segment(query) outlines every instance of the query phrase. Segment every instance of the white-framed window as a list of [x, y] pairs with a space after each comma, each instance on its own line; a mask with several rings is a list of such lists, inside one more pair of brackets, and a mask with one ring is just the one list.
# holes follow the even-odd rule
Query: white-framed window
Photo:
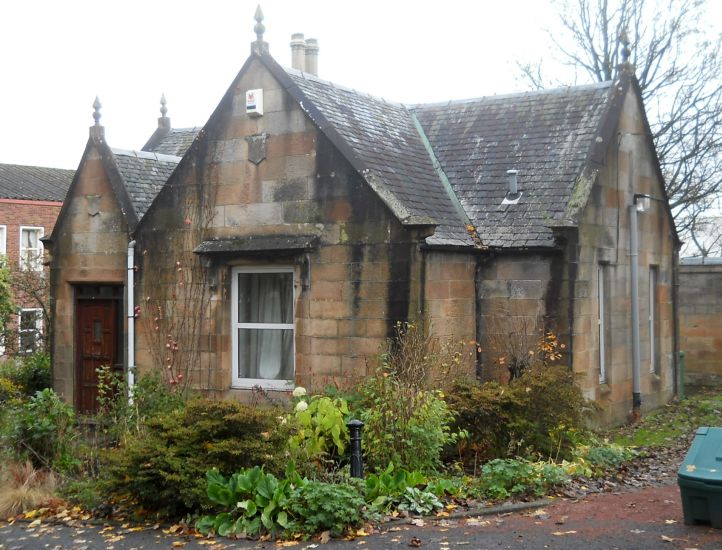
[[232, 387], [249, 388], [257, 385], [269, 389], [287, 390], [294, 388], [294, 339], [294, 273], [291, 267], [256, 268], [234, 267], [232, 271], [232, 317], [231, 321], [232, 341]]
[[600, 384], [607, 383], [608, 379], [607, 365], [610, 359], [609, 354], [609, 337], [611, 316], [610, 313], [610, 299], [609, 292], [608, 271], [609, 267], [605, 264], [599, 264], [597, 271], [597, 288], [598, 310], [598, 341], [599, 350], [598, 354], [599, 366], [598, 371]]
[[4, 225], [0, 225], [0, 255], [6, 255], [7, 251], [7, 227]]
[[649, 273], [649, 316], [648, 320], [649, 324], [650, 356], [650, 372], [656, 374], [660, 373], [661, 360], [660, 355], [660, 325], [658, 301], [659, 270], [658, 266], [650, 266]]
[[43, 267], [42, 263], [43, 259], [43, 246], [41, 240], [45, 231], [43, 227], [28, 227], [20, 226], [20, 250], [19, 261], [21, 270], [41, 271]]
[[26, 308], [20, 310], [18, 326], [19, 340], [19, 345], [18, 349], [21, 354], [27, 354], [32, 353], [40, 349], [42, 340], [43, 320], [42, 308]]

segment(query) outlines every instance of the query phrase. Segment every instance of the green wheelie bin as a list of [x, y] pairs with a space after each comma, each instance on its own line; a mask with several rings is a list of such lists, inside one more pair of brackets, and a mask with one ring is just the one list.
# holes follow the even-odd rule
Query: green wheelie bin
[[678, 482], [680, 489], [685, 524], [690, 525], [703, 523], [710, 524], [713, 528], [722, 529], [722, 427], [699, 427], [685, 459], [678, 470]]

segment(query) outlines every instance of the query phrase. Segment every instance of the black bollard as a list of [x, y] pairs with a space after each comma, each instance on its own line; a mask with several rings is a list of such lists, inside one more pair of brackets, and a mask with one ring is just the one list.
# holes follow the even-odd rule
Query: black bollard
[[362, 421], [355, 419], [351, 419], [347, 424], [350, 434], [351, 468], [351, 477], [358, 478], [363, 478], [363, 467], [362, 446], [361, 441], [362, 439], [361, 432], [364, 425]]

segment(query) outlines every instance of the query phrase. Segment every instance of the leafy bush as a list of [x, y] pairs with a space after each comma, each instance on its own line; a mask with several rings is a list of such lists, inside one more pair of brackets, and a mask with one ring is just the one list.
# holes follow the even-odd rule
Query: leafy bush
[[544, 462], [531, 462], [520, 459], [495, 459], [483, 465], [480, 486], [483, 496], [496, 500], [508, 498], [512, 496], [526, 496], [530, 495], [541, 496], [551, 487], [563, 484], [568, 479], [562, 468], [552, 463]]
[[197, 522], [197, 528], [203, 533], [214, 532], [222, 536], [238, 535], [253, 536], [263, 533], [277, 534], [290, 526], [286, 508], [294, 487], [294, 483], [302, 483], [299, 477], [290, 475], [280, 481], [272, 474], [264, 472], [260, 466], [234, 473], [227, 479], [214, 469], [206, 473], [208, 499], [221, 506], [224, 511], [216, 515], [206, 515]]
[[379, 357], [379, 367], [374, 376], [361, 383], [357, 389], [360, 396], [357, 413], [364, 422], [364, 449], [369, 469], [384, 469], [390, 463], [412, 470], [431, 472], [441, 466], [441, 454], [443, 447], [456, 438], [450, 427], [454, 417], [444, 401], [442, 392], [429, 390], [428, 385], [434, 376], [451, 371], [462, 362], [463, 350], [454, 346], [440, 345], [436, 339], [428, 337], [428, 332], [423, 323], [397, 323], [394, 337], [387, 340], [384, 352]]
[[22, 395], [22, 388], [16, 384], [13, 380], [0, 376], [0, 404], [2, 404], [12, 400], [20, 399]]
[[182, 408], [147, 418], [142, 434], [129, 435], [124, 444], [108, 451], [104, 454], [108, 488], [112, 493], [130, 495], [146, 508], [167, 515], [178, 516], [206, 508], [210, 505], [206, 490], [205, 472], [215, 468], [224, 476], [245, 468], [263, 464], [270, 473], [282, 471], [286, 435], [279, 427], [278, 412], [271, 409], [255, 408], [232, 401], [217, 401], [206, 399], [194, 399]]
[[564, 462], [563, 465], [568, 473], [589, 476], [602, 476], [612, 470], [617, 470], [626, 462], [633, 459], [637, 455], [636, 451], [628, 447], [600, 440], [593, 436], [591, 442], [586, 445], [580, 445], [575, 449], [573, 460], [569, 462]]
[[98, 368], [98, 411], [96, 417], [98, 428], [110, 444], [121, 442], [130, 434], [139, 434], [143, 432], [146, 420], [160, 414], [165, 414], [184, 407], [187, 396], [171, 387], [154, 371], [137, 374], [133, 391], [133, 404], [128, 402], [128, 385], [123, 373], [115, 372], [110, 367], [105, 366]]
[[574, 445], [576, 431], [583, 429], [583, 415], [586, 403], [579, 389], [574, 382], [574, 376], [564, 365], [528, 368], [521, 377], [514, 380], [506, 387], [492, 381], [481, 385], [467, 382], [458, 383], [446, 396], [446, 400], [456, 419], [453, 429], [464, 430], [469, 436], [459, 441], [457, 448], [460, 458], [469, 467], [486, 460], [514, 456], [521, 452], [529, 456], [538, 456], [556, 458], [570, 458]]
[[11, 385], [19, 390], [25, 396], [33, 396], [38, 391], [42, 390], [51, 386], [51, 372], [49, 355], [43, 352], [36, 352], [29, 355], [10, 358], [0, 365], [0, 387]]
[[291, 455], [296, 464], [312, 467], [322, 471], [327, 460], [340, 457], [345, 453], [349, 437], [348, 429], [346, 424], [349, 414], [349, 409], [346, 401], [340, 397], [331, 397], [318, 395], [307, 397], [303, 388], [299, 387], [294, 390], [296, 400], [294, 411], [287, 418], [292, 434], [288, 442]]
[[65, 471], [79, 464], [73, 454], [75, 414], [71, 406], [63, 402], [52, 389], [47, 388], [38, 392], [27, 401], [19, 401], [11, 404], [5, 414], [2, 433], [3, 445], [13, 459], [20, 461], [29, 460], [35, 468], [51, 468]]
[[288, 508], [295, 518], [297, 527], [302, 533], [308, 535], [327, 530], [331, 532], [331, 536], [339, 536], [350, 526], [356, 526], [364, 520], [363, 510], [365, 506], [364, 500], [358, 489], [353, 485], [346, 483], [335, 484], [312, 481], [308, 481], [295, 490], [288, 504]]

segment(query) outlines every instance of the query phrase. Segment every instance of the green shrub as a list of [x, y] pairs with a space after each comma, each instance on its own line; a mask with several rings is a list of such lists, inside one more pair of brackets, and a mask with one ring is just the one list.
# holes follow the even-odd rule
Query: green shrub
[[22, 394], [22, 389], [15, 383], [11, 379], [0, 376], [0, 404], [3, 404], [7, 402], [21, 398]]
[[4, 447], [9, 451], [13, 459], [18, 461], [29, 460], [37, 468], [49, 468], [65, 471], [79, 464], [73, 454], [75, 416], [72, 407], [62, 401], [52, 389], [47, 388], [38, 392], [27, 401], [16, 401], [9, 406], [4, 417], [2, 438]]
[[356, 526], [364, 520], [364, 512], [365, 502], [358, 489], [353, 485], [346, 483], [333, 484], [313, 481], [309, 481], [295, 489], [288, 504], [288, 509], [294, 516], [297, 528], [301, 533], [308, 535], [327, 530], [331, 532], [332, 536], [341, 536], [346, 529], [351, 526]]
[[520, 459], [495, 459], [483, 465], [480, 486], [483, 495], [487, 498], [496, 500], [508, 498], [512, 496], [543, 496], [549, 488], [565, 483], [568, 478], [562, 468], [552, 463], [544, 462], [535, 463]]
[[8, 359], [0, 365], [0, 384], [5, 385], [8, 383], [2, 381], [3, 379], [8, 381], [20, 391], [24, 395], [29, 397], [35, 395], [36, 392], [42, 390], [51, 386], [51, 371], [49, 355], [43, 352], [37, 352], [24, 356], [18, 356]]
[[106, 366], [98, 368], [98, 411], [96, 415], [98, 427], [108, 444], [115, 444], [121, 442], [129, 435], [143, 433], [145, 422], [150, 418], [184, 407], [187, 397], [164, 382], [156, 371], [137, 373], [133, 390], [133, 403], [129, 403], [127, 382], [123, 374], [112, 370]]
[[583, 414], [587, 405], [579, 389], [574, 382], [573, 374], [563, 365], [529, 368], [506, 387], [494, 382], [479, 384], [464, 382], [458, 383], [445, 397], [456, 418], [453, 430], [465, 430], [468, 436], [456, 445], [459, 456], [467, 467], [492, 459], [519, 455], [548, 457], [553, 459], [570, 457], [574, 446], [576, 432], [583, 429]]
[[453, 417], [441, 393], [429, 390], [419, 390], [411, 395], [402, 388], [403, 382], [381, 370], [361, 387], [361, 392], [364, 397], [363, 408], [360, 412], [361, 419], [364, 423], [363, 434], [364, 453], [369, 469], [382, 469], [392, 463], [411, 470], [434, 471], [441, 466], [441, 453], [445, 445], [455, 440], [450, 427]]
[[229, 475], [243, 468], [265, 465], [266, 470], [276, 473], [283, 469], [286, 434], [279, 428], [278, 411], [252, 407], [232, 401], [218, 401], [206, 399], [193, 399], [185, 407], [149, 417], [141, 433], [129, 435], [124, 444], [108, 451], [104, 455], [108, 489], [113, 493], [132, 496], [147, 509], [157, 511], [162, 515], [177, 516], [207, 508], [210, 504], [207, 497], [205, 473], [215, 467], [223, 475]]

